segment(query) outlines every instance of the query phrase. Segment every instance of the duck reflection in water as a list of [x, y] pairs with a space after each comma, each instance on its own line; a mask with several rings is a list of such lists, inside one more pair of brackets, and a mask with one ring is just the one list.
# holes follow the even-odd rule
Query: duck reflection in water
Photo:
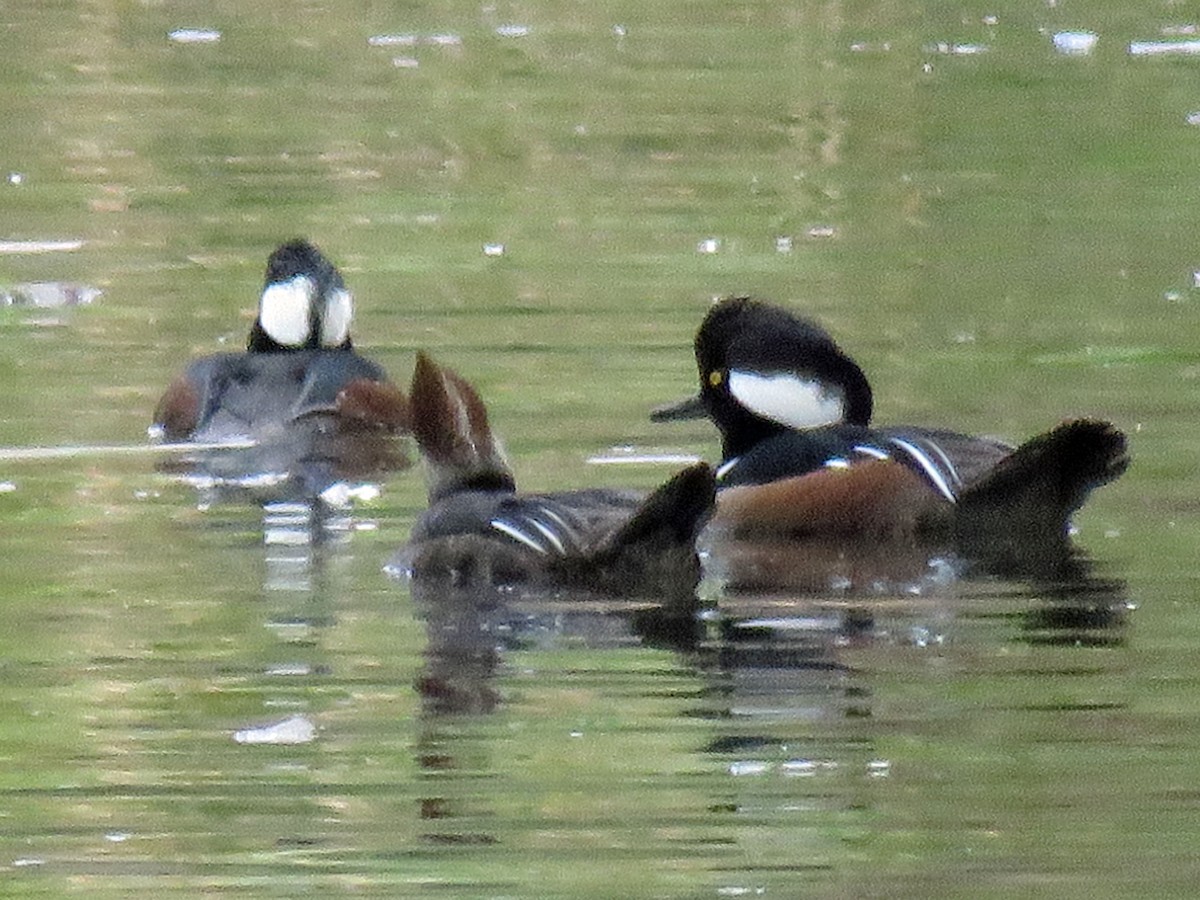
[[[485, 722], [511, 699], [513, 674], [531, 663], [514, 664], [512, 657], [536, 660], [539, 654], [633, 652], [640, 646], [669, 646], [688, 654], [695, 645], [698, 621], [691, 612], [671, 611], [653, 603], [604, 598], [585, 590], [527, 587], [518, 595], [475, 580], [456, 583], [444, 578], [414, 578], [409, 583], [412, 598], [426, 629], [423, 667], [414, 684], [420, 699], [421, 730], [415, 749], [417, 767], [430, 777], [422, 781], [426, 791], [419, 797], [417, 815], [425, 824], [424, 840], [437, 845], [486, 845], [500, 841], [486, 824], [496, 820], [492, 794], [510, 789], [502, 777], [480, 777], [510, 770], [510, 764], [495, 761], [525, 750], [517, 734], [490, 726]], [[518, 720], [522, 712], [511, 709], [507, 713]]]
[[276, 499], [313, 498], [337, 482], [375, 478], [409, 464], [396, 437], [409, 429], [409, 403], [379, 365], [355, 352], [349, 335], [354, 303], [339, 272], [313, 244], [297, 239], [279, 246], [270, 256], [256, 316], [245, 352], [212, 354], [193, 361], [169, 386], [155, 409], [151, 434], [161, 440], [206, 446], [161, 466], [221, 495], [248, 491]]
[[[929, 681], [944, 682], [951, 670], [988, 682], [1006, 678], [1014, 693], [1004, 693], [996, 717], [1021, 713], [1020, 697], [1051, 697], [1049, 703], [1028, 700], [1031, 713], [1072, 715], [1109, 708], [1107, 703], [1056, 701], [1053, 692], [1032, 685], [1061, 684], [1061, 696], [1072, 697], [1072, 687], [1107, 670], [1121, 671], [1128, 657], [1110, 651], [1128, 640], [1128, 602], [1122, 581], [1081, 572], [1077, 581], [1034, 585], [997, 581], [956, 581], [919, 594], [881, 591], [878, 595], [747, 593], [722, 597], [721, 615], [691, 657], [710, 684], [692, 715], [711, 721], [711, 734], [701, 749], [729, 772], [728, 793], [713, 812], [750, 816], [769, 810], [806, 810], [808, 816], [872, 807], [870, 784], [891, 774], [896, 732], [903, 734], [930, 714], [907, 706], [914, 697], [928, 696]], [[946, 716], [945, 706], [960, 705], [971, 718], [988, 719], [975, 695], [943, 698], [935, 715]], [[1013, 650], [1020, 643], [1041, 648], [1036, 653]]]

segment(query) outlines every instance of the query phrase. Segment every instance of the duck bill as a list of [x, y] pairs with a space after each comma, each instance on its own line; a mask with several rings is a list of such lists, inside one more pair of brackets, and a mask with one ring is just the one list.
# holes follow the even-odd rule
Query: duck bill
[[707, 417], [707, 411], [700, 396], [696, 395], [674, 403], [657, 407], [652, 410], [650, 414], [651, 421], [659, 422], [685, 420], [703, 418]]

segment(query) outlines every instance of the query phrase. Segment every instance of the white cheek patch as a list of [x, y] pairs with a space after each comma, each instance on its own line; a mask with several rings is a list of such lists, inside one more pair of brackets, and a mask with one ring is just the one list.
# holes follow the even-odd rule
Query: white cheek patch
[[284, 346], [301, 346], [306, 342], [310, 327], [309, 316], [311, 299], [316, 286], [309, 276], [298, 275], [286, 281], [272, 284], [265, 288], [260, 299], [259, 320], [264, 330], [271, 339]]
[[336, 289], [328, 295], [321, 327], [321, 346], [326, 347], [337, 347], [344, 343], [348, 336], [353, 314], [353, 303], [351, 293], [344, 289]]
[[804, 379], [790, 374], [765, 375], [739, 370], [730, 370], [728, 378], [729, 391], [742, 406], [760, 416], [790, 428], [807, 429], [841, 422], [844, 417], [844, 399], [841, 393], [830, 389], [817, 380]]

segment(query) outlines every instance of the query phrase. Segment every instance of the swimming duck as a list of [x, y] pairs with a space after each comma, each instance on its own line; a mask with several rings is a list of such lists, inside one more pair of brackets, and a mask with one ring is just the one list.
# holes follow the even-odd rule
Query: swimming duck
[[718, 470], [719, 501], [714, 523], [736, 534], [922, 538], [951, 536], [970, 552], [1018, 551], [1017, 544], [1066, 538], [1069, 518], [1094, 488], [1118, 477], [1129, 464], [1125, 436], [1110, 423], [1089, 419], [1072, 419], [1015, 447], [995, 439], [915, 426], [872, 427], [873, 396], [866, 375], [821, 326], [773, 304], [746, 297], [732, 297], [715, 304], [702, 322], [694, 342], [701, 386], [699, 396], [653, 413], [657, 421], [707, 415], [720, 432], [723, 460]]
[[253, 452], [221, 457], [220, 473], [230, 475], [303, 470], [305, 480], [363, 476], [404, 465], [404, 457], [390, 437], [408, 429], [409, 410], [406, 398], [389, 380], [381, 366], [354, 351], [349, 333], [354, 304], [339, 272], [312, 242], [297, 239], [279, 246], [268, 258], [265, 281], [245, 352], [216, 353], [193, 361], [169, 386], [155, 409], [151, 434], [171, 442], [217, 443], [250, 442]]
[[650, 494], [612, 489], [586, 489], [547, 493], [520, 493], [504, 452], [489, 425], [486, 407], [471, 383], [422, 352], [417, 357], [410, 393], [413, 430], [429, 475], [429, 506], [416, 522], [409, 541], [388, 568], [417, 578], [448, 577], [459, 583], [476, 580], [493, 584], [523, 584], [538, 587], [573, 587], [613, 594], [666, 594], [689, 601], [700, 572], [694, 548], [694, 537], [712, 505], [714, 486], [712, 470], [702, 463], [683, 470]]

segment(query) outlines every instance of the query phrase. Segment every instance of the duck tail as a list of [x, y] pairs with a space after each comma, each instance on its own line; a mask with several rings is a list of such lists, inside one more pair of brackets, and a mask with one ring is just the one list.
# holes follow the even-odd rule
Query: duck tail
[[1111, 423], [1086, 418], [1067, 421], [1023, 443], [980, 479], [966, 488], [959, 497], [955, 526], [960, 543], [992, 552], [1001, 546], [1030, 547], [1041, 541], [1061, 543], [1067, 539], [1070, 516], [1083, 505], [1092, 490], [1119, 477], [1130, 464], [1125, 435]]
[[620, 552], [621, 548], [692, 546], [700, 529], [715, 505], [716, 489], [715, 475], [711, 467], [704, 463], [697, 463], [679, 472], [649, 495], [630, 519], [609, 538], [598, 552], [605, 553]]
[[710, 465], [699, 463], [682, 470], [654, 491], [643, 501], [630, 518], [593, 549], [579, 556], [563, 560], [571, 579], [622, 594], [656, 594], [666, 597], [678, 596], [690, 601], [699, 578], [700, 568], [695, 546], [697, 536], [715, 505], [716, 493], [715, 475]]
[[412, 430], [428, 469], [430, 502], [460, 491], [479, 489], [515, 489], [515, 480], [500, 443], [489, 428], [486, 407], [472, 385], [452, 370], [437, 363], [423, 351], [418, 351], [410, 392]]

